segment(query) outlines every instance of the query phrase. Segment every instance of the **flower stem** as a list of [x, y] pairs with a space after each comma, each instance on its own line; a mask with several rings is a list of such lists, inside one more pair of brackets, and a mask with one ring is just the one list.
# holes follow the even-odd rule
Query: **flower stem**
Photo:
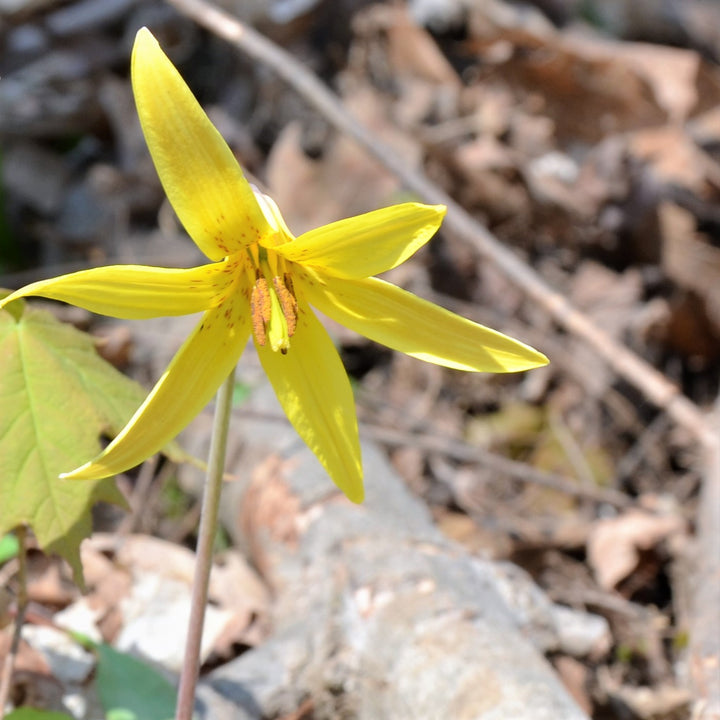
[[202, 634], [206, 607], [213, 550], [217, 527], [217, 517], [222, 486], [235, 372], [234, 368], [218, 392], [209, 455], [206, 484], [204, 488], [196, 554], [196, 562], [187, 639], [178, 693], [176, 720], [191, 720], [193, 714], [195, 694], [199, 671]]

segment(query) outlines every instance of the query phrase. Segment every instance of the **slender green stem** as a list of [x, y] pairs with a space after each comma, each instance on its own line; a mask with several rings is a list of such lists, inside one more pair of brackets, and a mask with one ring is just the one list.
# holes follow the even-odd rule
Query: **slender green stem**
[[235, 374], [234, 368], [218, 392], [209, 456], [206, 483], [204, 489], [196, 555], [196, 564], [194, 577], [188, 633], [178, 693], [176, 720], [191, 720], [194, 708], [195, 693], [200, 666], [200, 653], [205, 611], [207, 600], [214, 541], [216, 536], [218, 511], [224, 472], [225, 458]]
[[20, 525], [14, 530], [18, 541], [18, 587], [16, 605], [16, 612], [14, 632], [9, 652], [5, 658], [0, 679], [0, 720], [6, 716], [4, 711], [10, 692], [12, 676], [19, 648], [23, 623], [28, 604], [27, 579], [27, 529], [25, 525]]

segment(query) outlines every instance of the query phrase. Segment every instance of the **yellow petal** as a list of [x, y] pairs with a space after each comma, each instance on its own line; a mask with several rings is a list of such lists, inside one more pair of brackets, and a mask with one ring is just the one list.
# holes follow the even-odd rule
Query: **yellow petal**
[[431, 206], [414, 203], [406, 203], [389, 207], [346, 219], [310, 231], [289, 242], [274, 249], [287, 259], [304, 265], [308, 265], [339, 277], [362, 278], [369, 277], [396, 267], [412, 255], [432, 237], [440, 226], [446, 210], [443, 205]]
[[216, 299], [227, 287], [232, 279], [230, 273], [224, 271], [224, 263], [215, 263], [186, 270], [127, 265], [100, 267], [61, 276], [33, 283], [13, 293], [0, 302], [0, 307], [18, 298], [34, 295], [64, 301], [103, 315], [127, 319], [141, 319], [188, 314], [203, 311], [216, 304]]
[[163, 52], [149, 30], [142, 28], [137, 34], [132, 56], [132, 84], [142, 129], [165, 192], [189, 235], [209, 258], [217, 260], [249, 243], [258, 241], [270, 232], [268, 224], [242, 171], [230, 149], [208, 118], [175, 68]]
[[327, 333], [309, 308], [300, 304], [296, 331], [291, 340], [287, 354], [272, 351], [271, 347], [256, 345], [260, 359], [286, 414], [298, 433], [321, 462], [334, 482], [351, 501], [361, 503], [364, 496], [361, 457], [354, 401], [350, 384], [341, 361]]
[[85, 465], [63, 476], [72, 479], [97, 479], [123, 472], [139, 464], [158, 451], [184, 429], [209, 401], [235, 365], [247, 342], [250, 332], [248, 302], [242, 293], [234, 293], [221, 306], [205, 313], [202, 320], [175, 356], [160, 380], [127, 425], [99, 456]]
[[461, 370], [495, 372], [512, 372], [525, 370], [547, 364], [547, 358], [536, 350], [503, 334], [475, 323], [377, 278], [359, 280], [339, 279], [305, 270], [301, 276], [301, 287], [309, 302], [329, 317], [371, 339], [422, 360]]

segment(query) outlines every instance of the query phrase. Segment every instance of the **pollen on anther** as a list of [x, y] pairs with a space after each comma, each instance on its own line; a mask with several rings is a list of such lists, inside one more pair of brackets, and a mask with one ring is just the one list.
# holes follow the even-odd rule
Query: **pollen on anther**
[[262, 346], [266, 344], [266, 326], [270, 319], [271, 313], [271, 300], [267, 281], [263, 276], [259, 276], [254, 284], [251, 295], [251, 311], [253, 331], [258, 343]]
[[286, 275], [284, 279], [277, 276], [273, 277], [273, 284], [287, 324], [288, 335], [292, 337], [296, 331], [298, 308], [297, 301], [294, 295], [292, 283], [290, 276]]

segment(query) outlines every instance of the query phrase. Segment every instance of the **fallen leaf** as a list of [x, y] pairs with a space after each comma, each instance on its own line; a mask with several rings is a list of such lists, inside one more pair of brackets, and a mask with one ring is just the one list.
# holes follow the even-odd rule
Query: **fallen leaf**
[[680, 286], [693, 291], [705, 300], [707, 312], [715, 327], [716, 332], [720, 335], [720, 250], [705, 239], [696, 229], [696, 219], [690, 212], [673, 203], [666, 201], [660, 204], [658, 211], [662, 241], [662, 264], [664, 272]]
[[588, 563], [592, 568], [598, 583], [605, 589], [612, 589], [635, 570], [638, 564], [641, 551], [651, 549], [669, 536], [683, 531], [685, 527], [683, 519], [676, 515], [654, 515], [638, 509], [632, 509], [615, 518], [601, 519], [595, 523], [589, 535], [587, 545]]
[[[108, 617], [114, 613], [116, 644], [119, 649], [130, 650], [174, 670], [180, 669], [184, 650], [184, 637], [189, 615], [191, 589], [197, 558], [191, 550], [162, 539], [143, 535], [131, 535], [118, 540], [115, 536], [97, 533], [83, 547], [83, 562], [87, 561], [86, 577], [95, 584], [90, 598], [94, 608], [106, 612]], [[269, 592], [256, 573], [239, 553], [229, 550], [220, 557], [211, 570], [209, 593], [211, 604], [207, 610], [203, 635], [202, 658], [206, 659], [212, 652], [227, 656], [233, 644], [255, 645], [265, 637], [268, 629], [264, 619], [268, 616]], [[109, 593], [114, 587], [118, 593], [114, 603]], [[106, 552], [113, 557], [104, 564], [101, 559]], [[122, 599], [119, 612], [117, 599]]]
[[[297, 234], [332, 221], [369, 211], [395, 202], [400, 185], [396, 177], [382, 167], [352, 140], [345, 136], [335, 136], [328, 142], [320, 159], [312, 159], [306, 156], [301, 146], [301, 129], [298, 123], [290, 123], [283, 131], [273, 147], [268, 159], [267, 172], [268, 185], [291, 230]], [[349, 110], [372, 132], [389, 144], [404, 157], [409, 165], [417, 166], [420, 160], [420, 150], [416, 141], [394, 127], [388, 118], [386, 106], [371, 87], [356, 87], [346, 104]]]
[[457, 74], [430, 34], [414, 22], [407, 8], [398, 6], [374, 5], [358, 21], [362, 26], [364, 32], [386, 32], [388, 47], [388, 56], [393, 77], [408, 78], [417, 78], [437, 84], [446, 84], [459, 87], [460, 82]]
[[593, 705], [588, 690], [590, 682], [590, 673], [589, 669], [586, 665], [571, 657], [565, 655], [561, 655], [554, 659], [554, 664], [564, 685], [573, 698], [588, 716], [592, 714]]
[[[26, 672], [41, 675], [50, 676], [50, 668], [46, 660], [40, 652], [34, 648], [25, 640], [21, 639], [18, 647], [18, 651], [14, 663], [14, 670], [16, 673], [21, 672]], [[8, 656], [13, 639], [14, 627], [0, 633], [0, 672], [2, 670], [5, 660]]]
[[701, 197], [705, 196], [711, 188], [720, 184], [720, 167], [702, 150], [691, 140], [683, 129], [673, 126], [665, 126], [657, 128], [648, 128], [636, 132], [629, 138], [629, 153], [648, 165], [654, 179], [659, 185], [684, 188]]
[[624, 63], [648, 83], [654, 95], [657, 104], [665, 110], [671, 123], [680, 124], [686, 120], [698, 101], [697, 79], [702, 58], [695, 51], [646, 43], [636, 43], [622, 42], [599, 37], [591, 38], [585, 34], [569, 33], [563, 42], [585, 57], [600, 60], [618, 60]]

